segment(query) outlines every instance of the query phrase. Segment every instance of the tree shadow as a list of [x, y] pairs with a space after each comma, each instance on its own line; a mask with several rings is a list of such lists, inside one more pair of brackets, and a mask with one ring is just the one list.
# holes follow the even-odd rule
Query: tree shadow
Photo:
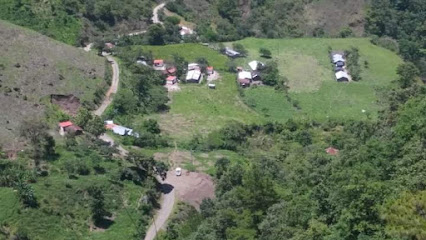
[[102, 229], [107, 229], [113, 225], [114, 223], [114, 221], [107, 218], [104, 218], [99, 220], [94, 223], [95, 227]]
[[163, 194], [167, 194], [171, 192], [172, 190], [173, 192], [174, 187], [172, 185], [165, 183], [163, 184], [161, 184], [160, 189], [160, 190]]

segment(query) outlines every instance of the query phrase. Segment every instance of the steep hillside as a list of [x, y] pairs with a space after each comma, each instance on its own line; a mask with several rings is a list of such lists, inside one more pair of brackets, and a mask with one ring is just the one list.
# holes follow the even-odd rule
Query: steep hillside
[[45, 104], [50, 102], [51, 95], [73, 95], [79, 99], [81, 103], [94, 106], [96, 91], [100, 92], [108, 86], [104, 80], [105, 70], [105, 60], [93, 54], [89, 54], [79, 49], [61, 43], [37, 33], [6, 22], [0, 21], [0, 72], [0, 144], [8, 143], [17, 136], [17, 130], [21, 120], [43, 114]]

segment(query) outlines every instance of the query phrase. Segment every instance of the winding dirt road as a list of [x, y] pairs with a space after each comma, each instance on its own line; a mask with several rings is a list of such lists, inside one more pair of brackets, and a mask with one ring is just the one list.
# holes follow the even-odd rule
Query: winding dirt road
[[163, 9], [166, 3], [162, 3], [158, 5], [153, 9], [153, 13], [152, 22], [155, 24], [162, 24], [164, 23], [159, 20], [158, 11], [162, 9], [162, 7]]
[[113, 99], [111, 95], [117, 93], [119, 82], [119, 68], [118, 64], [114, 58], [110, 56], [106, 56], [107, 60], [111, 63], [113, 73], [111, 86], [106, 94], [105, 98], [101, 105], [100, 104], [99, 108], [94, 111], [94, 115], [101, 116], [109, 105], [111, 104]]

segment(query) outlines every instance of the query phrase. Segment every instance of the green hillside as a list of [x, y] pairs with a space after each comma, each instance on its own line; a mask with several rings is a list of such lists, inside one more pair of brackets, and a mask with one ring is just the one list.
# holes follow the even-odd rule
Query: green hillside
[[0, 21], [0, 61], [0, 100], [1, 104], [0, 109], [1, 114], [0, 119], [0, 144], [8, 143], [12, 139], [16, 138], [19, 124], [24, 119], [42, 115], [45, 108], [45, 104], [49, 103], [51, 94], [73, 95], [79, 98], [81, 103], [85, 103], [89, 106], [94, 106], [95, 98], [95, 92], [101, 92], [107, 88], [107, 83], [103, 80], [105, 76], [105, 60], [93, 53], [87, 53], [82, 50], [64, 44], [37, 33], [6, 22]]

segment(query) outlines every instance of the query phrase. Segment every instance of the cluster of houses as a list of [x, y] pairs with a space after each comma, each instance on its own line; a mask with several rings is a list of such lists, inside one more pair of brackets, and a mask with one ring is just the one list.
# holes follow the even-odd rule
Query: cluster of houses
[[[162, 72], [166, 77], [166, 85], [172, 85], [177, 84], [179, 80], [176, 74], [177, 70], [175, 66], [168, 64], [167, 65], [163, 59], [155, 59], [153, 62], [153, 67], [155, 70], [162, 71]], [[202, 79], [203, 74], [201, 68], [201, 66], [197, 63], [189, 63], [187, 67], [187, 72], [185, 78], [186, 82], [189, 83], [199, 83]], [[208, 75], [212, 74], [214, 73], [214, 69], [212, 66], [208, 66], [206, 69]], [[142, 64], [147, 65], [146, 61], [142, 60], [138, 60], [140, 64]]]
[[350, 79], [350, 77], [346, 69], [346, 62], [342, 53], [341, 53], [336, 52], [331, 54], [331, 58], [332, 62], [334, 65], [335, 76], [337, 81], [340, 82], [348, 82]]
[[258, 61], [252, 61], [248, 63], [248, 65], [250, 69], [248, 70], [244, 69], [241, 67], [237, 67], [237, 81], [241, 87], [250, 87], [252, 84], [259, 85], [261, 84], [261, 74], [260, 70], [264, 68], [265, 64]]

